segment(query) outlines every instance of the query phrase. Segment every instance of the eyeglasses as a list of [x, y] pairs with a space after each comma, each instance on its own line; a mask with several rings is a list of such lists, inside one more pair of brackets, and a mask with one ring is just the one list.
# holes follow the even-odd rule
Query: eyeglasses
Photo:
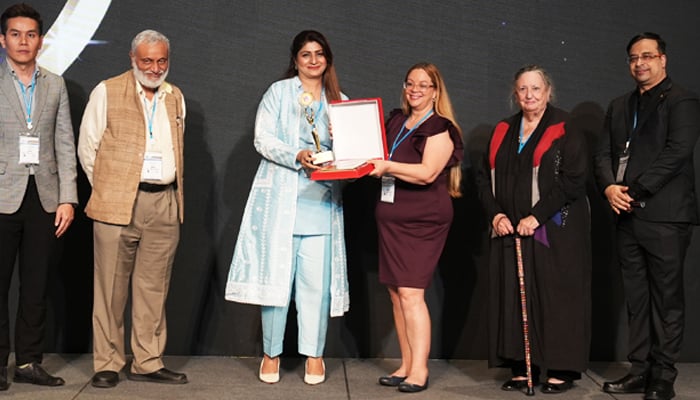
[[403, 84], [403, 88], [407, 90], [412, 90], [424, 92], [431, 88], [435, 86], [431, 84], [423, 83], [418, 84], [411, 82], [404, 82]]
[[636, 64], [640, 59], [643, 63], [647, 63], [656, 58], [662, 57], [661, 56], [661, 54], [653, 54], [645, 53], [641, 55], [631, 55], [627, 57], [627, 61], [629, 65]]

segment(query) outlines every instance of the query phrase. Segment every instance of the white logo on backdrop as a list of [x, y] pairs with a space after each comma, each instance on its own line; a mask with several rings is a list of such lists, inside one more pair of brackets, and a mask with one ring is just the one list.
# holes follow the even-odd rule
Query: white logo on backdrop
[[79, 56], [83, 49], [89, 44], [101, 43], [97, 41], [90, 41], [102, 21], [112, 0], [68, 0], [54, 23], [45, 35], [42, 49], [37, 59], [38, 63], [43, 67], [58, 75], [62, 75]]

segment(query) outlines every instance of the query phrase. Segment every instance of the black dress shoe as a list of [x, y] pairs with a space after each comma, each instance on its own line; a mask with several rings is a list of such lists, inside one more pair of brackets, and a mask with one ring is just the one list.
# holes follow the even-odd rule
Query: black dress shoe
[[65, 384], [65, 382], [62, 378], [53, 376], [49, 374], [37, 363], [30, 363], [29, 365], [23, 368], [17, 367], [14, 370], [14, 382], [21, 383], [27, 383], [45, 386], [61, 386]]
[[381, 376], [378, 380], [379, 384], [384, 386], [397, 387], [401, 383], [407, 378], [406, 376], [400, 377], [402, 376], [389, 375], [391, 376]]
[[605, 382], [603, 386], [603, 391], [609, 393], [643, 393], [645, 392], [647, 380], [645, 375], [635, 375], [629, 374], [616, 381]]
[[9, 383], [7, 379], [7, 366], [4, 366], [0, 368], [0, 391], [4, 391], [9, 389]]
[[161, 369], [151, 373], [145, 374], [136, 374], [131, 372], [127, 373], [127, 378], [130, 380], [148, 382], [156, 383], [173, 384], [186, 384], [188, 381], [186, 375], [182, 373], [171, 371], [165, 368], [161, 368]]
[[644, 400], [669, 400], [673, 398], [675, 394], [673, 387], [673, 383], [668, 381], [662, 380], [653, 380], [650, 384], [645, 393]]
[[[504, 383], [501, 387], [502, 390], [507, 391], [520, 391], [528, 388], [527, 380], [518, 380], [510, 379]], [[533, 387], [538, 385], [537, 381], [533, 380]]]
[[112, 371], [100, 371], [95, 373], [91, 381], [91, 385], [98, 388], [110, 388], [114, 387], [118, 384], [119, 380], [119, 376], [118, 372]]
[[398, 391], [403, 392], [410, 393], [414, 393], [423, 391], [427, 389], [429, 385], [429, 378], [426, 378], [424, 385], [413, 384], [405, 382], [405, 381], [398, 384]]
[[557, 384], [548, 382], [542, 384], [541, 392], [547, 394], [556, 394], [565, 392], [573, 387], [573, 382], [569, 381], [565, 381]]

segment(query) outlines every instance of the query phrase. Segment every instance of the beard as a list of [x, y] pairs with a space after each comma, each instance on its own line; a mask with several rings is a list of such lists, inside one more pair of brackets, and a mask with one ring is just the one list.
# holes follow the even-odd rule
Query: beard
[[160, 73], [159, 77], [155, 80], [150, 78], [156, 75], [151, 72], [144, 72], [141, 70], [132, 62], [132, 66], [134, 74], [136, 78], [142, 86], [149, 88], [154, 89], [158, 88], [165, 80], [168, 74], [169, 69], [164, 71]]

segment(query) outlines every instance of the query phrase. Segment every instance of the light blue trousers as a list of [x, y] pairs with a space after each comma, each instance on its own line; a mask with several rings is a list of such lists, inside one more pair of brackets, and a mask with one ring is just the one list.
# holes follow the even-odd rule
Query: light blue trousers
[[[331, 235], [300, 236], [295, 234], [293, 241], [293, 252], [296, 256], [292, 263], [291, 276], [290, 298], [294, 298], [297, 311], [298, 333], [298, 350], [300, 354], [310, 357], [319, 357], [323, 355], [330, 309], [331, 249]], [[276, 357], [283, 352], [283, 343], [289, 305], [282, 307], [262, 306], [263, 351], [270, 357]]]

